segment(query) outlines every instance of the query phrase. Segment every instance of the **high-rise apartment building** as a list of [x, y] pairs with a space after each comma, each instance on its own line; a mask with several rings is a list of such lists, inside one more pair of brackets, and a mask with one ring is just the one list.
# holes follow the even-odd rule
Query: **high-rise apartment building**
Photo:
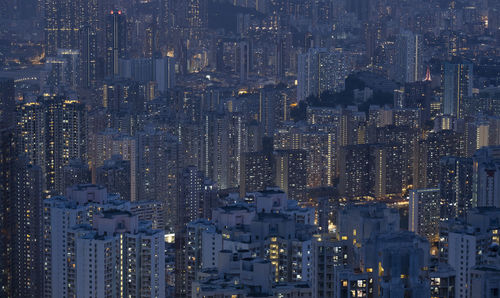
[[498, 267], [492, 266], [477, 266], [472, 269], [470, 274], [471, 276], [470, 285], [471, 283], [470, 292], [472, 297], [476, 297], [493, 298], [496, 294], [500, 292], [500, 271]]
[[409, 202], [408, 229], [423, 237], [427, 238], [430, 242], [437, 241], [439, 224], [441, 219], [440, 214], [441, 204], [440, 189], [417, 189], [415, 190], [411, 190], [409, 196]]
[[176, 64], [175, 58], [171, 57], [162, 57], [164, 58], [154, 59], [154, 67], [155, 71], [154, 78], [158, 86], [158, 91], [163, 92], [167, 90], [175, 87], [175, 62]]
[[327, 128], [323, 130], [322, 127], [310, 127], [310, 129], [301, 134], [301, 148], [307, 152], [307, 160], [306, 164], [307, 168], [307, 187], [311, 188], [333, 186], [333, 180], [336, 176], [337, 151], [336, 136], [336, 130]]
[[83, 88], [90, 88], [95, 86], [97, 78], [102, 77], [102, 66], [99, 66], [98, 45], [98, 37], [96, 32], [90, 25], [85, 25], [80, 29], [79, 36], [79, 43], [80, 61], [79, 70], [80, 86]]
[[[263, 279], [267, 280], [270, 289], [272, 285], [292, 285], [297, 282], [305, 282], [311, 280], [311, 242], [312, 234], [315, 229], [313, 225], [314, 212], [312, 208], [300, 208], [295, 201], [288, 200], [284, 192], [274, 189], [269, 189], [263, 192], [253, 193], [252, 204], [242, 202], [213, 209], [213, 218], [209, 221], [201, 219], [188, 223], [184, 237], [185, 247], [185, 253], [182, 260], [183, 271], [178, 271], [180, 296], [190, 296], [197, 297], [197, 289], [191, 285], [198, 283], [205, 284], [204, 278], [209, 269], [220, 273], [234, 267], [229, 267], [229, 260], [237, 261], [237, 254], [243, 253], [247, 257], [260, 259], [262, 264], [266, 263], [270, 265], [264, 276], [253, 279], [256, 283]], [[208, 287], [210, 280], [206, 286], [201, 285], [200, 289]], [[254, 289], [259, 292], [265, 292], [264, 289]], [[246, 284], [246, 279], [240, 282]], [[232, 290], [231, 294], [238, 293]]]
[[70, 252], [69, 257], [74, 259], [77, 267], [76, 274], [76, 297], [120, 297], [124, 296], [131, 297], [165, 297], [165, 260], [164, 256], [165, 248], [164, 234], [162, 230], [152, 230], [148, 225], [139, 222], [138, 217], [127, 211], [108, 210], [95, 217], [92, 228], [87, 230], [81, 229], [69, 233], [70, 238], [75, 236], [74, 251]]
[[127, 19], [123, 11], [119, 10], [112, 10], [106, 17], [106, 45], [105, 68], [105, 75], [110, 77], [119, 76], [119, 59], [126, 58], [127, 48]]
[[14, 175], [15, 186], [12, 190], [13, 199], [12, 222], [9, 223], [9, 228], [12, 229], [12, 288], [14, 297], [37, 297], [41, 292], [43, 288], [43, 275], [42, 266], [43, 262], [42, 253], [42, 217], [43, 187], [43, 177], [41, 168], [30, 164], [29, 160], [21, 157], [17, 160]]
[[306, 168], [307, 154], [306, 150], [277, 150], [273, 152], [274, 162], [274, 171], [275, 185], [281, 189], [291, 198], [300, 201], [304, 201], [306, 198], [306, 192], [307, 172]]
[[63, 194], [67, 188], [79, 184], [87, 184], [91, 183], [91, 172], [88, 166], [85, 162], [80, 159], [74, 159], [69, 161], [67, 165], [63, 167]]
[[431, 81], [416, 81], [412, 83], [406, 83], [404, 87], [404, 96], [402, 108], [419, 109], [421, 112], [421, 117], [424, 122], [430, 119], [430, 106], [432, 99], [432, 90]]
[[0, 125], [3, 127], [8, 127], [14, 124], [16, 120], [15, 117], [16, 104], [15, 99], [15, 91], [14, 80], [6, 78], [0, 78]]
[[420, 140], [414, 152], [413, 163], [413, 186], [417, 188], [434, 188], [438, 187], [441, 176], [439, 167], [434, 165], [439, 165], [441, 158], [447, 156], [462, 156], [463, 152], [463, 135], [457, 132], [450, 130], [443, 130], [438, 132], [431, 132], [426, 139]]
[[345, 80], [351, 71], [351, 67], [346, 55], [339, 51], [331, 51], [321, 48], [310, 48], [307, 53], [300, 54], [298, 58], [298, 77], [297, 96], [298, 100], [303, 100], [310, 96], [318, 96], [327, 91], [337, 92], [342, 91], [345, 87]]
[[138, 218], [145, 214], [141, 208], [132, 207], [128, 202], [116, 200], [116, 195], [109, 195], [105, 188], [93, 185], [80, 185], [69, 189], [66, 197], [53, 197], [44, 201], [43, 217], [44, 289], [43, 297], [68, 296], [85, 297], [119, 297], [130, 296], [165, 297], [165, 266], [164, 259], [165, 243], [163, 230], [151, 230], [151, 223], [139, 221]]
[[277, 86], [270, 85], [265, 87], [260, 91], [259, 96], [259, 110], [258, 121], [262, 127], [265, 136], [272, 136], [276, 128], [280, 126], [281, 123], [290, 120], [289, 117], [287, 95], [282, 89]]
[[440, 177], [439, 187], [441, 194], [442, 205], [441, 208], [441, 217], [443, 220], [452, 219], [456, 217], [464, 217], [469, 209], [473, 208], [477, 204], [473, 200], [473, 164], [472, 159], [452, 156], [442, 157], [440, 161], [441, 172]]
[[[475, 269], [487, 268], [489, 261], [489, 248], [492, 246], [498, 246], [499, 242], [498, 234], [500, 229], [500, 209], [491, 207], [486, 208], [480, 207], [469, 210], [464, 220], [458, 221], [449, 221], [440, 226], [440, 232], [439, 255], [441, 260], [448, 263], [456, 272], [455, 297], [483, 297], [482, 295], [476, 296], [481, 290], [477, 286], [476, 275], [473, 273]], [[476, 284], [475, 290], [473, 284]]]
[[184, 169], [180, 172], [179, 181], [179, 194], [177, 200], [177, 205], [178, 211], [177, 226], [180, 228], [189, 222], [201, 218], [210, 218], [211, 209], [216, 206], [217, 194], [218, 189], [216, 184], [204, 176], [202, 172], [195, 167], [191, 166]]
[[46, 55], [51, 56], [57, 53], [57, 49], [78, 49], [79, 39], [79, 31], [83, 23], [85, 15], [82, 13], [82, 9], [86, 3], [85, 1], [51, 0], [47, 0], [44, 5], [45, 29], [44, 27], [45, 35]]
[[77, 159], [87, 160], [87, 154], [86, 113], [84, 106], [80, 101], [60, 96], [45, 96], [39, 99], [44, 107], [46, 124], [45, 129], [46, 142], [45, 146], [46, 160], [46, 178], [47, 189], [55, 191], [60, 194], [64, 192], [63, 173], [63, 167], [68, 164], [70, 160]]
[[64, 168], [72, 160], [86, 160], [87, 156], [86, 111], [80, 101], [61, 96], [47, 95], [39, 98], [37, 102], [28, 102], [19, 106], [18, 111], [18, 124], [17, 128], [19, 148], [28, 158], [31, 164], [41, 167], [44, 175], [45, 183], [44, 189], [60, 194], [64, 193]]
[[484, 207], [495, 207], [500, 208], [500, 146], [493, 146], [489, 147], [485, 147], [479, 150], [474, 154], [473, 159], [474, 174], [473, 181], [473, 199], [477, 204], [477, 206]]
[[394, 77], [395, 80], [402, 83], [411, 83], [419, 81], [423, 79], [423, 55], [424, 57], [423, 48], [423, 38], [421, 35], [408, 31], [404, 31], [397, 36], [396, 43], [396, 47], [397, 51], [395, 64]]
[[130, 193], [130, 200], [134, 201], [138, 200], [137, 191], [137, 180], [138, 182], [137, 167], [138, 158], [137, 151], [137, 138], [129, 136], [111, 129], [107, 129], [98, 133], [93, 133], [89, 135], [89, 160], [92, 167], [92, 182], [97, 182], [97, 175], [99, 167], [103, 166], [106, 160], [111, 160], [115, 156], [121, 156], [122, 159], [130, 163], [130, 185], [127, 190], [123, 189], [121, 191]]
[[[169, 229], [173, 229], [176, 223], [176, 217], [178, 205], [179, 179], [179, 170], [181, 169], [179, 165], [180, 153], [179, 143], [175, 137], [164, 131], [156, 130], [147, 128], [137, 134], [137, 160], [136, 171], [135, 178], [137, 182], [137, 195], [135, 200], [158, 201], [164, 202], [168, 219], [166, 223]], [[133, 165], [131, 162], [130, 167], [134, 172]], [[131, 195], [133, 190], [131, 188]]]
[[462, 117], [464, 99], [472, 96], [473, 80], [473, 64], [469, 62], [461, 62], [457, 63], [449, 62], [444, 64], [444, 72], [443, 113], [446, 115], [454, 116], [458, 118], [464, 118]]
[[332, 274], [336, 267], [342, 267], [348, 265], [348, 240], [339, 240], [332, 234], [321, 234], [313, 236], [312, 247], [312, 271], [311, 280], [313, 293], [313, 297], [336, 297], [334, 275]]
[[103, 166], [97, 168], [96, 179], [96, 183], [103, 186], [107, 188], [110, 193], [115, 193], [119, 194], [121, 199], [128, 201], [131, 201], [131, 165], [130, 161], [121, 159], [121, 156], [115, 156], [111, 159], [105, 161]]
[[67, 90], [75, 91], [80, 85], [80, 53], [78, 50], [68, 49], [58, 49], [56, 53], [51, 57], [47, 57], [45, 67], [48, 73], [48, 77], [46, 83], [52, 92], [57, 92]]
[[359, 205], [361, 206], [350, 205], [339, 212], [337, 227], [339, 241], [335, 245], [345, 245], [342, 262], [334, 266], [329, 280], [333, 280], [333, 290], [335, 294], [327, 297], [350, 297], [349, 293], [353, 291], [358, 295], [370, 297], [398, 296], [429, 296], [430, 287], [428, 273], [429, 257], [428, 253], [429, 244], [425, 239], [407, 231], [399, 231], [400, 220], [398, 210], [390, 209], [382, 204]]
[[404, 147], [398, 143], [390, 143], [386, 144], [363, 144], [346, 146], [341, 148], [339, 158], [339, 168], [340, 172], [339, 189], [341, 195], [353, 198], [367, 196], [382, 198], [391, 195], [401, 194], [405, 180], [404, 177], [406, 161], [404, 158]]
[[[384, 297], [385, 295], [399, 297], [409, 296], [422, 297], [428, 296], [430, 292], [429, 270], [428, 269], [430, 258], [428, 253], [430, 248], [429, 242], [424, 238], [407, 231], [399, 231], [399, 232], [387, 234], [382, 234], [373, 237], [364, 243], [362, 250], [361, 264], [363, 264], [367, 272], [371, 271], [375, 272], [379, 276], [374, 278], [373, 283], [374, 289], [380, 289], [380, 294], [374, 293], [375, 297]], [[392, 260], [400, 260], [393, 263]]]
[[360, 197], [369, 195], [372, 187], [370, 168], [371, 163], [370, 152], [370, 145], [364, 144], [359, 145], [344, 146], [341, 150], [339, 160], [339, 168], [341, 175], [340, 174], [339, 189], [340, 193], [352, 197]]
[[349, 205], [345, 208], [339, 211], [337, 219], [337, 230], [338, 238], [348, 240], [353, 243], [362, 243], [367, 240], [373, 235], [378, 233], [385, 234], [393, 233], [399, 231], [400, 227], [400, 218], [397, 210], [389, 208], [383, 204], [368, 204], [359, 206]]
[[43, 183], [43, 177], [41, 168], [30, 164], [28, 159], [24, 157], [17, 147], [14, 126], [0, 128], [0, 222], [1, 226], [0, 247], [0, 281], [3, 285], [0, 289], [0, 297], [37, 297], [42, 289], [42, 246], [41, 211]]
[[47, 156], [46, 151], [46, 132], [47, 128], [46, 111], [43, 104], [39, 102], [28, 102], [18, 106], [17, 117], [17, 142], [21, 153], [29, 159], [32, 164], [41, 167], [44, 175], [46, 171], [46, 160]]
[[14, 132], [10, 127], [0, 129], [0, 221], [2, 228], [2, 232], [0, 235], [0, 281], [3, 285], [0, 289], [0, 294], [7, 297], [12, 294], [12, 260], [11, 256], [12, 250], [12, 241], [13, 237], [11, 229], [12, 227], [12, 220], [16, 217], [12, 214], [13, 208], [13, 191], [15, 187], [14, 182], [15, 159], [17, 154], [16, 149], [16, 141]]
[[249, 152], [244, 154], [242, 160], [240, 184], [240, 196], [244, 196], [248, 192], [262, 191], [269, 187], [274, 185], [272, 155], [267, 152]]

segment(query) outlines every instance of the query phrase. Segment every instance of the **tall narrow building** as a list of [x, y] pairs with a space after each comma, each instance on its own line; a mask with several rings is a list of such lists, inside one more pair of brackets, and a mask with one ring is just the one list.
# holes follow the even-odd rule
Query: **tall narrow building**
[[439, 185], [442, 203], [441, 204], [441, 216], [443, 220], [452, 219], [458, 217], [465, 217], [467, 211], [475, 206], [476, 202], [473, 202], [473, 194], [472, 190], [473, 184], [473, 162], [471, 158], [458, 157], [454, 156], [445, 156], [440, 161], [440, 180]]
[[7, 127], [15, 123], [15, 112], [16, 108], [15, 97], [15, 91], [14, 80], [6, 78], [0, 78], [0, 127]]
[[42, 288], [42, 249], [41, 245], [42, 239], [41, 214], [43, 178], [41, 168], [30, 164], [28, 159], [22, 157], [17, 149], [13, 126], [0, 130], [0, 269], [0, 297], [38, 297]]
[[178, 226], [183, 227], [191, 221], [201, 218], [202, 213], [203, 195], [203, 189], [205, 177], [196, 167], [192, 166], [184, 169], [180, 174], [178, 203], [177, 204], [178, 210], [177, 214], [178, 218]]
[[46, 167], [45, 174], [47, 189], [60, 194], [64, 193], [63, 172], [63, 167], [67, 165], [71, 159], [76, 159], [87, 160], [86, 127], [86, 112], [83, 105], [80, 101], [60, 96], [51, 95], [39, 98], [44, 108], [45, 118], [45, 153]]
[[99, 75], [98, 54], [98, 38], [96, 32], [88, 25], [81, 28], [80, 31], [79, 45], [80, 57], [79, 74], [80, 72], [80, 86], [83, 88], [91, 88], [95, 83]]
[[473, 202], [476, 203], [478, 207], [495, 207], [500, 208], [500, 146], [492, 146], [488, 147], [484, 147], [476, 151], [473, 157]]
[[120, 10], [112, 10], [106, 17], [106, 40], [105, 75], [111, 77], [119, 75], [119, 60], [126, 57], [127, 47], [127, 20], [125, 14]]
[[421, 236], [426, 238], [431, 242], [437, 240], [439, 233], [438, 229], [440, 220], [440, 189], [418, 189], [416, 190], [411, 190], [409, 197], [409, 230]]
[[402, 83], [411, 83], [419, 81], [423, 78], [423, 38], [421, 35], [408, 31], [403, 31], [398, 37], [396, 41], [396, 47], [397, 51], [395, 65], [395, 80]]
[[13, 216], [14, 222], [9, 223], [13, 232], [12, 245], [12, 288], [14, 297], [39, 297], [42, 289], [43, 260], [42, 255], [42, 199], [43, 194], [42, 189], [43, 181], [42, 170], [40, 167], [31, 165], [27, 159], [23, 158], [19, 158], [16, 162], [14, 174], [15, 182], [13, 192]]
[[461, 119], [463, 117], [462, 112], [464, 99], [472, 96], [473, 80], [473, 64], [469, 62], [457, 62], [459, 63], [450, 62], [444, 64], [444, 77], [443, 112], [446, 115], [454, 116]]
[[275, 185], [284, 191], [287, 195], [289, 197], [298, 201], [305, 201], [306, 197], [307, 173], [306, 160], [307, 162], [307, 151], [303, 150], [278, 150], [274, 152], [274, 161], [275, 165], [274, 170]]
[[12, 260], [11, 256], [12, 248], [12, 221], [14, 217], [12, 213], [13, 207], [14, 173], [16, 152], [15, 141], [15, 137], [12, 129], [8, 127], [4, 128], [0, 128], [0, 232], [0, 284], [1, 282], [0, 293], [0, 297], [8, 297], [12, 295]]

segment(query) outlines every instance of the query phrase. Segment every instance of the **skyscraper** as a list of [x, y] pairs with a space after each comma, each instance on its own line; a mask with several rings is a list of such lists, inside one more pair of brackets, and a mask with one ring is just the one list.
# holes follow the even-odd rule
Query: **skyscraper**
[[339, 159], [340, 169], [340, 174], [339, 188], [341, 195], [353, 198], [366, 196], [370, 196], [378, 198], [383, 198], [389, 195], [400, 195], [405, 181], [404, 175], [406, 162], [404, 158], [404, 147], [400, 144], [391, 142], [386, 144], [365, 144], [353, 145], [342, 147]]
[[[45, 36], [46, 56], [52, 56], [56, 54], [58, 49], [78, 49], [79, 42], [79, 32], [80, 28], [83, 24], [83, 20], [85, 16], [82, 12], [83, 5], [85, 5], [87, 1], [75, 0], [76, 1], [62, 0], [46, 0], [44, 5], [45, 9], [44, 13], [45, 19]], [[93, 1], [89, 1], [90, 4]]]
[[[247, 41], [240, 41], [237, 46], [238, 52], [237, 58], [236, 60], [237, 64], [236, 67], [238, 71], [239, 69], [240, 82], [243, 82], [242, 83], [247, 81], [249, 76], [252, 64], [251, 56], [252, 58], [250, 43]], [[200, 1], [204, 1], [206, 0], [202, 0]]]
[[[207, 269], [220, 271], [229, 268], [244, 268], [248, 275], [249, 267], [242, 267], [231, 265], [227, 262], [236, 261], [239, 255], [248, 261], [256, 256], [262, 261], [268, 261], [274, 269], [262, 272], [262, 278], [267, 283], [308, 282], [311, 278], [311, 241], [313, 229], [314, 209], [299, 207], [296, 201], [288, 200], [286, 195], [278, 189], [268, 189], [264, 191], [252, 194], [255, 204], [249, 205], [242, 203], [229, 205], [214, 209], [211, 221], [200, 219], [188, 223], [184, 234], [185, 252], [179, 263], [183, 268], [176, 277], [176, 282], [179, 286], [177, 297], [203, 297], [197, 294], [198, 290], [190, 285], [195, 281], [203, 282], [202, 273]], [[240, 293], [229, 287], [229, 291], [225, 290], [223, 295]], [[254, 284], [261, 278], [256, 276], [250, 279]], [[252, 291], [269, 291], [259, 286]], [[212, 280], [217, 279], [224, 275], [215, 274]], [[247, 229], [248, 233], [242, 237], [238, 236]], [[221, 293], [223, 289], [219, 287], [216, 293]], [[305, 295], [289, 295], [293, 297], [302, 297]], [[268, 247], [265, 252], [259, 247]], [[201, 285], [200, 292], [205, 290]]]
[[274, 86], [269, 85], [263, 88], [259, 95], [259, 115], [258, 120], [262, 127], [265, 135], [268, 136], [273, 135], [275, 130], [278, 125], [280, 120], [284, 118], [277, 112], [281, 110], [282, 105], [286, 105], [286, 95], [282, 93], [279, 89]]
[[272, 156], [267, 152], [249, 152], [244, 154], [241, 160], [242, 165], [241, 166], [240, 191], [240, 196], [244, 196], [248, 192], [262, 191], [269, 187], [274, 185], [272, 166]]
[[417, 82], [409, 83], [405, 84], [404, 91], [403, 108], [417, 109], [421, 110], [421, 117], [423, 122], [430, 119], [430, 104], [432, 100], [432, 90], [431, 81], [415, 81]]
[[300, 54], [298, 58], [298, 77], [297, 96], [298, 100], [303, 100], [312, 95], [317, 96], [321, 95], [323, 92], [328, 91], [336, 92], [344, 90], [345, 86], [345, 81], [351, 70], [350, 62], [346, 56], [342, 51], [331, 51], [321, 48], [310, 48], [307, 53]]
[[50, 91], [57, 92], [67, 90], [75, 91], [80, 84], [80, 53], [78, 50], [66, 49], [58, 49], [56, 55], [47, 58], [45, 66], [48, 71], [47, 85], [50, 87]]
[[45, 170], [47, 154], [46, 153], [46, 131], [47, 129], [46, 112], [42, 103], [38, 102], [28, 102], [18, 106], [17, 117], [17, 122], [18, 124], [16, 129], [17, 135], [17, 141], [19, 149], [30, 161], [34, 165], [41, 167], [45, 176], [46, 168]]
[[473, 80], [473, 64], [469, 62], [447, 62], [444, 66], [444, 82], [443, 105], [443, 113], [446, 115], [454, 116], [458, 118], [463, 118], [462, 111], [464, 98], [472, 96]]
[[417, 188], [438, 188], [441, 175], [439, 167], [434, 166], [439, 164], [440, 158], [447, 156], [461, 156], [463, 151], [462, 141], [463, 142], [462, 135], [452, 130], [442, 130], [444, 131], [430, 133], [425, 140], [420, 140], [414, 152], [413, 165], [413, 186]]
[[184, 169], [180, 175], [179, 186], [180, 191], [179, 192], [177, 207], [178, 207], [178, 223], [179, 227], [182, 227], [189, 222], [201, 218], [202, 214], [203, 201], [204, 197], [204, 184], [205, 178], [202, 172], [195, 167], [191, 166]]
[[298, 201], [304, 201], [306, 198], [307, 170], [306, 171], [307, 152], [304, 150], [276, 150], [273, 155], [275, 164], [274, 169], [275, 185], [284, 191], [289, 197]]
[[0, 127], [8, 127], [14, 124], [16, 119], [15, 118], [16, 103], [15, 100], [15, 91], [14, 80], [6, 78], [0, 78]]
[[471, 158], [467, 158], [452, 156], [442, 157], [440, 161], [441, 173], [439, 186], [442, 200], [441, 213], [441, 218], [445, 220], [457, 217], [464, 217], [469, 209], [473, 208], [475, 204], [473, 201], [473, 163]]
[[208, 24], [208, 0], [189, 0], [182, 4], [187, 8], [187, 25], [191, 28], [196, 30], [205, 29]]
[[111, 77], [119, 75], [119, 59], [126, 58], [127, 48], [127, 20], [125, 14], [120, 10], [113, 10], [106, 16], [106, 47], [105, 70], [105, 75]]
[[13, 204], [13, 221], [9, 225], [13, 232], [12, 245], [12, 286], [14, 297], [39, 297], [42, 290], [43, 272], [42, 244], [43, 240], [42, 231], [42, 223], [43, 181], [42, 170], [40, 167], [31, 165], [27, 159], [19, 158], [16, 162], [16, 167], [14, 172], [15, 186], [12, 192], [14, 197]]
[[473, 157], [474, 174], [473, 181], [473, 200], [477, 202], [477, 206], [484, 207], [495, 207], [500, 208], [500, 146], [492, 146], [490, 147], [484, 147], [476, 152]]
[[[163, 131], [157, 130], [147, 129], [138, 134], [137, 141], [137, 159], [137, 198], [132, 199], [163, 202], [166, 209], [166, 224], [169, 229], [174, 229], [176, 222], [178, 192], [179, 150], [179, 144], [175, 137]], [[130, 167], [135, 176], [134, 164], [130, 163]], [[184, 208], [181, 214], [184, 214]]]
[[2, 285], [0, 288], [0, 296], [8, 297], [13, 294], [12, 281], [13, 274], [12, 269], [12, 259], [11, 255], [13, 247], [12, 246], [13, 235], [12, 231], [13, 225], [12, 221], [16, 218], [13, 213], [14, 208], [13, 203], [13, 191], [15, 187], [14, 182], [14, 175], [16, 152], [14, 131], [10, 128], [0, 128], [0, 227], [1, 231], [0, 236], [0, 281]]
[[87, 160], [86, 129], [86, 112], [83, 105], [80, 101], [61, 96], [51, 95], [44, 95], [35, 102], [28, 102], [19, 106], [18, 111], [18, 124], [17, 128], [19, 149], [28, 159], [31, 164], [41, 167], [45, 181], [44, 190], [54, 191], [60, 194], [64, 193], [63, 168], [73, 159]]
[[328, 131], [323, 131], [323, 129], [315, 127], [311, 127], [310, 131], [303, 132], [301, 136], [302, 149], [307, 151], [307, 160], [306, 164], [307, 170], [307, 187], [311, 188], [332, 186], [333, 179], [336, 175], [336, 148], [337, 144], [335, 142], [336, 131], [331, 132], [326, 129]]
[[428, 267], [430, 259], [428, 252], [430, 248], [429, 242], [424, 238], [407, 231], [401, 231], [397, 232], [377, 235], [366, 242], [361, 249], [363, 251], [361, 264], [365, 264], [366, 268], [372, 268], [374, 272], [378, 271], [379, 278], [374, 278], [374, 289], [380, 287], [380, 291], [385, 294], [379, 296], [387, 295], [397, 297], [411, 296], [418, 297], [425, 297], [429, 296], [430, 290], [430, 282], [428, 276]]
[[84, 88], [91, 88], [95, 84], [97, 79], [103, 73], [99, 71], [103, 68], [98, 65], [99, 58], [98, 55], [98, 38], [96, 33], [91, 27], [87, 25], [80, 29], [79, 45], [80, 57], [80, 86]]
[[63, 194], [67, 188], [79, 184], [87, 184], [91, 183], [91, 172], [87, 163], [80, 159], [73, 159], [68, 162], [63, 168]]
[[45, 114], [45, 153], [46, 167], [45, 174], [47, 189], [54, 191], [59, 194], [64, 193], [63, 172], [63, 167], [68, 164], [71, 159], [78, 159], [87, 160], [86, 127], [86, 112], [83, 105], [80, 101], [60, 96], [50, 95], [40, 98]]
[[105, 187], [112, 193], [116, 193], [120, 194], [120, 198], [124, 200], [131, 201], [131, 165], [130, 161], [121, 159], [121, 156], [113, 156], [112, 160], [105, 160], [104, 165], [97, 168], [97, 178], [96, 183]]
[[80, 234], [74, 243], [75, 249], [73, 257], [78, 268], [76, 272], [76, 297], [90, 296], [105, 297], [165, 297], [165, 260], [164, 256], [165, 244], [163, 231], [150, 229], [147, 224], [139, 222], [137, 217], [126, 211], [107, 210], [93, 220], [93, 230], [83, 231], [75, 231], [75, 236]]
[[163, 92], [167, 90], [175, 87], [175, 58], [169, 57], [162, 57], [164, 58], [154, 59], [154, 65], [155, 73], [154, 78], [158, 85], [158, 91]]
[[372, 179], [370, 169], [371, 164], [372, 164], [370, 156], [370, 145], [364, 144], [354, 145], [346, 146], [341, 149], [339, 160], [339, 167], [340, 173], [339, 190], [342, 195], [352, 197], [360, 197], [369, 195], [372, 187]]
[[398, 35], [396, 42], [396, 47], [397, 51], [395, 65], [395, 80], [402, 83], [413, 83], [422, 80], [423, 76], [423, 37], [410, 31], [404, 31]]
[[16, 147], [15, 131], [13, 127], [0, 128], [0, 223], [1, 227], [0, 242], [0, 281], [2, 285], [0, 289], [0, 297], [38, 297], [42, 288], [42, 248], [41, 211], [43, 178], [41, 168], [30, 164], [29, 162]]
[[176, 259], [175, 263], [176, 277], [176, 297], [186, 297], [186, 292], [191, 292], [190, 283], [193, 278], [190, 274], [196, 269], [192, 264], [199, 263], [199, 259], [189, 257], [189, 263], [186, 258], [195, 248], [196, 243], [188, 240], [196, 237], [190, 228], [189, 222], [197, 220], [201, 218], [206, 218], [213, 208], [211, 202], [216, 199], [215, 195], [217, 190], [214, 184], [204, 178], [203, 173], [193, 166], [183, 168], [179, 175], [179, 191], [177, 205], [177, 222], [175, 231], [176, 235], [175, 243], [176, 251]]
[[421, 236], [427, 238], [430, 242], [437, 240], [440, 217], [440, 189], [418, 189], [416, 190], [411, 190], [409, 197], [409, 230], [416, 233]]

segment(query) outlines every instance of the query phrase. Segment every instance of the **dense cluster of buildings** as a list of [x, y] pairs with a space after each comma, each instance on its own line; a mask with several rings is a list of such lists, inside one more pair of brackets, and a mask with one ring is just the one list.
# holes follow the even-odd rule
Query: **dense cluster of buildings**
[[499, 297], [500, 277], [500, 0], [140, 0], [0, 0], [0, 297], [232, 297], [440, 297]]

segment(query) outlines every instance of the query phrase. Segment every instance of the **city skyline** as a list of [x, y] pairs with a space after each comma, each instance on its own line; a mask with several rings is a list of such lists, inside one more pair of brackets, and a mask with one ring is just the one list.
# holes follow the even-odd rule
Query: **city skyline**
[[367, 297], [492, 298], [500, 296], [500, 0], [20, 0], [0, 0], [0, 298], [50, 297], [91, 298], [146, 297], [205, 298], [298, 297], [329, 298]]

